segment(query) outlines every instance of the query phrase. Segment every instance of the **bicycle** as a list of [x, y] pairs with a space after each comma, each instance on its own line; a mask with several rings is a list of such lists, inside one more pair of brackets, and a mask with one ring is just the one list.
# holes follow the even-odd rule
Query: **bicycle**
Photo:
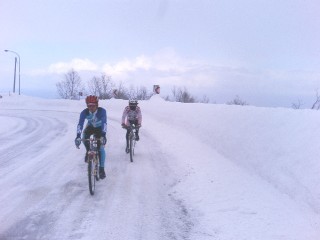
[[138, 128], [139, 130], [139, 127], [134, 124], [129, 124], [131, 125], [123, 128], [128, 129], [129, 129], [129, 149], [130, 157], [130, 161], [133, 162], [134, 151], [136, 143], [136, 132]]
[[88, 177], [89, 187], [89, 191], [91, 195], [94, 195], [95, 191], [95, 185], [97, 180], [98, 182], [100, 178], [99, 175], [99, 169], [100, 161], [98, 145], [98, 141], [102, 141], [101, 140], [96, 138], [97, 137], [93, 134], [91, 135], [90, 135], [89, 139], [82, 139], [83, 142], [88, 141], [89, 143], [89, 150], [87, 153], [86, 157], [86, 161], [88, 164]]

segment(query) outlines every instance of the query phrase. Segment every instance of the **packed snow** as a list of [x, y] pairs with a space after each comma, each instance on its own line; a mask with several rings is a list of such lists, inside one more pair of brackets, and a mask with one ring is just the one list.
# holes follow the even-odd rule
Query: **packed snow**
[[125, 152], [125, 132], [121, 127], [121, 116], [127, 100], [100, 100], [100, 106], [107, 110], [108, 118], [106, 173], [107, 177], [97, 183], [95, 195], [91, 196], [88, 189], [87, 172], [84, 156], [85, 150], [83, 145], [78, 150], [74, 144], [79, 113], [85, 108], [84, 100], [64, 100], [44, 99], [21, 95], [4, 95], [0, 100], [0, 187], [1, 191], [0, 240], [72, 240], [215, 240], [320, 240], [320, 112], [312, 110], [297, 110], [293, 109], [194, 103], [190, 104], [166, 102], [157, 94], [147, 101], [139, 101], [143, 116], [140, 138], [135, 150], [134, 162], [130, 163], [129, 156]]

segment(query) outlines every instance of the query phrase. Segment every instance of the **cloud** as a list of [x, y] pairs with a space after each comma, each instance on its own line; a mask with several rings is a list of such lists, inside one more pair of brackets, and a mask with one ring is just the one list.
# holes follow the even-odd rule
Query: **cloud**
[[314, 91], [318, 85], [319, 73], [300, 70], [292, 71], [265, 69], [256, 69], [234, 64], [227, 67], [215, 62], [210, 62], [199, 59], [186, 58], [179, 55], [173, 49], [167, 48], [160, 51], [152, 55], [146, 55], [142, 54], [134, 58], [128, 58], [122, 59], [114, 63], [108, 63], [99, 65], [87, 59], [82, 59], [76, 58], [68, 62], [60, 62], [52, 64], [47, 68], [33, 71], [33, 75], [39, 75], [66, 74], [71, 68], [79, 72], [82, 77], [85, 73], [89, 78], [104, 73], [112, 78], [116, 82], [122, 82], [127, 85], [139, 86], [152, 86], [156, 84], [163, 86], [167, 86], [168, 90], [173, 85], [182, 87], [186, 87], [191, 90], [201, 89], [205, 91], [228, 95], [237, 95], [250, 96], [254, 94], [263, 96], [268, 93], [272, 95], [276, 94], [281, 95], [288, 93]]
[[94, 71], [98, 70], [98, 66], [89, 60], [87, 59], [80, 59], [76, 58], [71, 61], [72, 62], [67, 63], [65, 62], [61, 62], [50, 65], [48, 70], [49, 70], [50, 73], [63, 73], [67, 72], [71, 69], [73, 69], [76, 71]]
[[126, 75], [126, 73], [143, 70], [148, 71], [173, 72], [177, 72], [182, 73], [187, 71], [192, 68], [194, 61], [186, 60], [178, 56], [174, 51], [169, 49], [166, 49], [152, 56], [148, 56], [142, 55], [135, 58], [131, 60], [129, 59], [125, 59], [120, 61], [115, 64], [104, 64], [103, 70], [107, 73], [111, 75]]
[[128, 76], [128, 73], [137, 71], [142, 70], [148, 71], [151, 68], [152, 64], [151, 59], [143, 55], [141, 55], [132, 60], [126, 59], [122, 60], [114, 65], [110, 64], [105, 64], [102, 69], [107, 75], [124, 77]]
[[207, 85], [210, 81], [210, 73], [208, 76], [208, 65], [201, 61], [190, 59], [181, 58], [173, 49], [164, 49], [151, 56], [142, 55], [132, 59], [124, 59], [114, 64], [110, 64], [108, 63], [103, 66], [102, 71], [116, 79], [123, 81], [129, 80], [133, 82], [135, 78], [138, 82], [149, 81], [156, 78], [158, 83], [184, 84], [194, 83], [194, 81], [199, 80]]
[[81, 74], [84, 72], [93, 72], [93, 74], [99, 74], [102, 72], [112, 77], [116, 81], [122, 81], [140, 85], [149, 84], [150, 81], [156, 81], [160, 84], [181, 85], [203, 85], [205, 86], [212, 85], [215, 74], [213, 70], [215, 67], [200, 60], [184, 58], [180, 56], [172, 49], [168, 48], [158, 51], [156, 54], [147, 56], [143, 54], [131, 59], [126, 58], [114, 63], [107, 63], [101, 66], [87, 59], [75, 58], [68, 62], [60, 62], [54, 63], [43, 69], [35, 69], [29, 72], [29, 75], [36, 76], [40, 76], [56, 74], [64, 74], [73, 69]]
[[99, 69], [98, 65], [97, 65], [88, 59], [82, 59], [76, 58], [74, 59], [73, 59], [69, 62], [62, 62], [54, 63], [50, 65], [47, 68], [43, 69], [35, 69], [29, 72], [29, 74], [35, 76], [39, 75], [54, 74], [64, 74], [71, 70], [72, 69], [79, 72], [84, 71], [96, 71]]
[[[126, 58], [114, 63], [107, 63], [101, 66], [87, 59], [81, 59], [77, 58], [73, 59], [69, 62], [59, 62], [51, 64], [46, 68], [33, 70], [30, 74], [34, 76], [40, 76], [56, 74], [64, 74], [73, 69], [83, 75], [86, 71], [86, 75], [90, 74], [94, 75], [104, 73], [112, 77], [113, 80], [120, 81], [134, 85], [144, 85], [155, 84], [184, 86], [192, 88], [197, 87], [212, 87], [216, 85], [223, 85], [227, 82], [240, 76], [247, 76], [251, 74], [245, 69], [230, 67], [220, 66], [197, 59], [185, 58], [181, 56], [173, 49], [169, 48], [165, 48], [152, 55], [147, 56], [143, 54], [131, 59]], [[221, 83], [223, 80], [225, 83]]]

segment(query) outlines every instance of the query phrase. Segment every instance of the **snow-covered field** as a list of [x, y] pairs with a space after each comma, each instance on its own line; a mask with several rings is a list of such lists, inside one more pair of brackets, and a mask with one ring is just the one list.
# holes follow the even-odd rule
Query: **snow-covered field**
[[143, 122], [134, 162], [130, 164], [129, 157], [125, 152], [125, 132], [120, 126], [121, 114], [128, 101], [114, 99], [101, 101], [99, 105], [107, 109], [108, 117], [106, 179], [98, 182], [95, 196], [89, 195], [83, 145], [79, 151], [74, 144], [79, 113], [85, 106], [84, 101], [42, 99], [25, 96], [4, 96], [0, 100], [0, 206], [0, 240], [67, 240], [71, 239], [80, 240], [208, 240], [320, 240], [320, 111], [296, 110], [281, 108], [264, 108], [193, 103], [187, 104], [166, 102], [157, 95], [146, 101], [140, 101], [143, 115]]

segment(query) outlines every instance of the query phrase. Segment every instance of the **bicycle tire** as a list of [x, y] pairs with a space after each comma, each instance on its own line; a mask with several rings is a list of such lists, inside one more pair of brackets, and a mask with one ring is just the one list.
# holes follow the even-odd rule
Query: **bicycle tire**
[[92, 159], [91, 158], [88, 162], [88, 177], [89, 187], [89, 191], [91, 195], [94, 195], [95, 189], [95, 185], [96, 177], [94, 175], [94, 170], [95, 172], [94, 167], [95, 169], [94, 164], [94, 160]]
[[134, 137], [133, 141], [132, 146], [133, 151], [132, 149], [133, 155], [134, 156], [135, 151], [134, 153], [136, 141]]
[[95, 177], [96, 181], [99, 181], [100, 180], [99, 169], [100, 163], [99, 165], [100, 159], [101, 158], [97, 157], [95, 163]]
[[130, 161], [133, 162], [133, 134], [130, 134], [129, 144], [130, 152]]

